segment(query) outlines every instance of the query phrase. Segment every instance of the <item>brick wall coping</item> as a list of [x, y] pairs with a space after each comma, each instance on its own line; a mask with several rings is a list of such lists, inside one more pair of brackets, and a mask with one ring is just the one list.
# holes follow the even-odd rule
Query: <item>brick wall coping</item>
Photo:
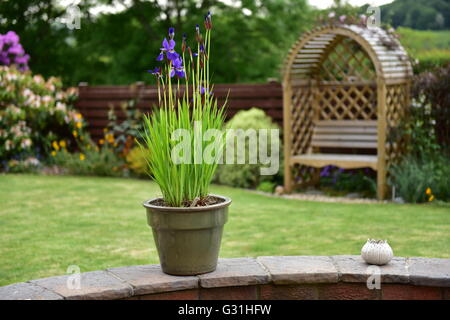
[[379, 267], [381, 278], [381, 290], [368, 290], [366, 283], [368, 278], [373, 271], [359, 256], [342, 255], [340, 256], [266, 256], [255, 258], [242, 258], [220, 259], [216, 271], [204, 275], [182, 277], [163, 274], [159, 265], [144, 265], [112, 268], [104, 270], [81, 273], [80, 288], [69, 289], [67, 285], [69, 275], [58, 276], [8, 285], [0, 288], [0, 299], [12, 300], [33, 299], [57, 300], [68, 299], [248, 299], [338, 299], [342, 298], [357, 299], [419, 298], [430, 297], [436, 299], [450, 299], [450, 259], [426, 258], [408, 258], [396, 257], [387, 265]]

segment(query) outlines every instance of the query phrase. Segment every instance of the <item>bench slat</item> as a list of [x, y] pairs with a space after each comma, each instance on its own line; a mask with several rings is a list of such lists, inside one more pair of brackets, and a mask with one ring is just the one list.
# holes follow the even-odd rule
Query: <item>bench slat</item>
[[334, 165], [345, 169], [348, 168], [360, 168], [369, 167], [377, 171], [377, 155], [360, 155], [338, 154], [308, 154], [306, 155], [295, 156], [291, 158], [292, 164], [298, 163], [313, 167], [320, 168], [329, 165]]
[[377, 137], [376, 135], [366, 134], [326, 134], [314, 133], [312, 139], [312, 145], [319, 141], [366, 141], [377, 142]]
[[340, 141], [336, 140], [334, 141], [314, 141], [314, 146], [317, 147], [321, 147], [342, 148], [359, 148], [376, 149], [377, 147], [377, 142], [366, 142], [344, 141]]
[[331, 134], [336, 133], [363, 134], [368, 134], [377, 135], [377, 128], [375, 127], [334, 127], [328, 126], [326, 127], [318, 127], [314, 129], [315, 134], [316, 133], [329, 133]]
[[361, 127], [377, 127], [377, 121], [373, 120], [324, 120], [320, 121], [317, 121], [315, 124], [316, 127], [343, 127], [341, 126], [348, 127], [358, 126]]

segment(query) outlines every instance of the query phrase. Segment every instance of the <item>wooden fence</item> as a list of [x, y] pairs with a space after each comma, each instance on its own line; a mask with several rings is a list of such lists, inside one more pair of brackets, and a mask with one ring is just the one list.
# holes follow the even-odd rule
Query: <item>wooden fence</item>
[[[86, 84], [80, 84], [79, 89], [79, 98], [76, 104], [77, 109], [80, 111], [88, 123], [88, 130], [94, 139], [99, 139], [103, 134], [103, 129], [108, 125], [108, 119], [107, 115], [111, 106], [115, 106], [116, 111], [119, 119], [123, 119], [124, 115], [119, 111], [120, 104], [128, 101], [137, 98], [137, 102], [136, 106], [143, 112], [150, 112], [152, 107], [156, 105], [158, 100], [157, 86], [146, 86], [139, 84], [128, 86], [89, 86]], [[281, 126], [283, 114], [282, 101], [282, 91], [281, 86], [277, 81], [264, 84], [219, 84], [214, 86], [214, 95], [217, 97], [220, 104], [224, 101], [229, 92], [227, 112], [227, 117], [230, 118], [237, 112], [255, 107], [263, 109], [273, 120]]]

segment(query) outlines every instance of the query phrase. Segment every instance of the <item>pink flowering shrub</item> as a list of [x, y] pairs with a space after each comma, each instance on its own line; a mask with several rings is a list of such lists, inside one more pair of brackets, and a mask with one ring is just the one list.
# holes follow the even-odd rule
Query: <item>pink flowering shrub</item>
[[77, 92], [75, 88], [63, 90], [61, 81], [53, 77], [46, 80], [40, 75], [32, 75], [30, 71], [21, 72], [14, 66], [0, 66], [0, 167], [7, 168], [11, 164], [15, 165], [17, 161], [28, 160], [29, 163], [37, 163], [55, 150], [65, 149], [77, 146], [80, 138], [84, 136], [83, 129], [85, 124], [81, 114], [76, 111], [72, 105], [77, 96]]

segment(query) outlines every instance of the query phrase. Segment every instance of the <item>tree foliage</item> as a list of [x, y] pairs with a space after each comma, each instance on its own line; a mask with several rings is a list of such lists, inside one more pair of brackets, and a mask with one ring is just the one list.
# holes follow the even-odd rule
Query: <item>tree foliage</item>
[[[66, 85], [75, 85], [82, 80], [93, 84], [127, 84], [137, 81], [148, 81], [147, 71], [155, 63], [154, 56], [161, 44], [160, 34], [164, 34], [169, 27], [174, 27], [178, 34], [191, 32], [209, 9], [212, 13], [216, 37], [211, 45], [214, 49], [212, 74], [214, 82], [257, 82], [278, 76], [279, 68], [287, 49], [304, 30], [311, 26], [313, 15], [305, 0], [245, 0], [226, 4], [220, 1], [208, 0], [83, 0], [79, 6], [82, 14], [81, 29], [69, 30], [61, 21], [67, 11], [56, 0], [5, 0], [0, 3], [0, 33], [12, 30], [19, 34], [24, 47], [31, 57], [29, 64], [32, 70], [45, 76], [55, 75], [60, 76]], [[111, 4], [123, 7], [121, 12], [92, 16], [90, 9], [100, 4]], [[195, 39], [188, 39], [192, 44]]]
[[450, 1], [446, 0], [397, 0], [381, 7], [381, 16], [383, 21], [391, 24], [395, 27], [401, 26], [421, 30], [439, 30], [450, 29]]

